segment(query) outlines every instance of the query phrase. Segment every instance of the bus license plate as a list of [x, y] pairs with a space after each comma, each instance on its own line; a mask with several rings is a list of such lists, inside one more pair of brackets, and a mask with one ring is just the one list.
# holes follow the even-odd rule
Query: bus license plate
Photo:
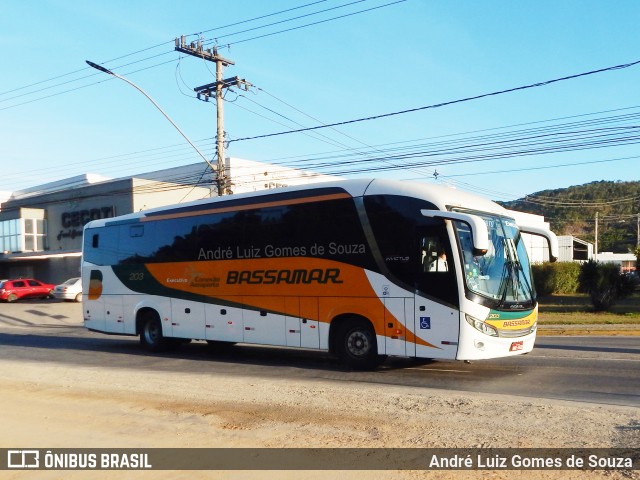
[[523, 349], [523, 341], [519, 341], [517, 342], [512, 342], [509, 350], [510, 352], [519, 351]]

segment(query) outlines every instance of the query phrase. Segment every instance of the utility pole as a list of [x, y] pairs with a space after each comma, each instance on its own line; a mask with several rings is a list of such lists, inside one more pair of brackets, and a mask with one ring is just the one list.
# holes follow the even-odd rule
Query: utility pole
[[225, 169], [224, 122], [224, 105], [223, 91], [231, 87], [236, 86], [245, 91], [252, 85], [245, 80], [238, 77], [223, 79], [223, 68], [236, 63], [219, 55], [216, 47], [209, 49], [203, 49], [201, 38], [196, 42], [187, 43], [184, 35], [175, 39], [175, 50], [212, 62], [216, 63], [216, 82], [194, 88], [199, 100], [209, 101], [209, 98], [214, 97], [216, 102], [217, 123], [216, 146], [217, 163], [216, 170], [216, 180], [218, 196], [221, 196], [229, 192], [230, 182]]
[[599, 212], [596, 212], [595, 215], [595, 260], [597, 263], [598, 257], [598, 218]]

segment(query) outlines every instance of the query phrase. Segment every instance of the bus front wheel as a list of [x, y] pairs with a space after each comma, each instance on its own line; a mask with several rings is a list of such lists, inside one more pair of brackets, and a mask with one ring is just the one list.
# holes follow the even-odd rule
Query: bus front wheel
[[380, 365], [386, 357], [378, 355], [376, 334], [370, 323], [364, 320], [358, 319], [352, 319], [345, 322], [339, 327], [336, 352], [344, 365], [350, 369], [357, 370], [370, 370]]
[[163, 336], [161, 323], [157, 314], [147, 314], [143, 321], [140, 336], [140, 342], [145, 349], [152, 352], [160, 352], [165, 350], [168, 348], [169, 344], [168, 340]]

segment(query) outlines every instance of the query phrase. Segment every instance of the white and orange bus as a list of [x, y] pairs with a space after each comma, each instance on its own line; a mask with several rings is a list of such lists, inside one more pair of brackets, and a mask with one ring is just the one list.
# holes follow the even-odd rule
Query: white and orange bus
[[138, 335], [144, 347], [156, 352], [185, 339], [205, 340], [215, 346], [233, 343], [272, 345], [330, 351], [352, 369], [371, 369], [388, 355], [440, 359], [475, 360], [522, 354], [533, 349], [537, 323], [537, 305], [529, 261], [520, 232], [538, 234], [548, 239], [552, 258], [557, 256], [557, 241], [551, 231], [517, 224], [508, 210], [486, 199], [448, 187], [374, 179], [350, 180], [209, 199], [90, 222], [85, 226], [82, 269], [84, 323], [89, 330], [113, 334]]

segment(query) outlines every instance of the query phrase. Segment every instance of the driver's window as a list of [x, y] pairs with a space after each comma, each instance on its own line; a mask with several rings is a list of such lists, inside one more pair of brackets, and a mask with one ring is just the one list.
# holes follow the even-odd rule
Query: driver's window
[[448, 272], [448, 260], [444, 246], [439, 237], [429, 236], [423, 236], [420, 241], [421, 252], [419, 256], [421, 264], [420, 269], [423, 272]]
[[419, 268], [416, 278], [416, 289], [425, 295], [453, 305], [458, 305], [457, 286], [451, 249], [446, 232], [443, 226], [437, 227], [423, 227], [417, 230]]

